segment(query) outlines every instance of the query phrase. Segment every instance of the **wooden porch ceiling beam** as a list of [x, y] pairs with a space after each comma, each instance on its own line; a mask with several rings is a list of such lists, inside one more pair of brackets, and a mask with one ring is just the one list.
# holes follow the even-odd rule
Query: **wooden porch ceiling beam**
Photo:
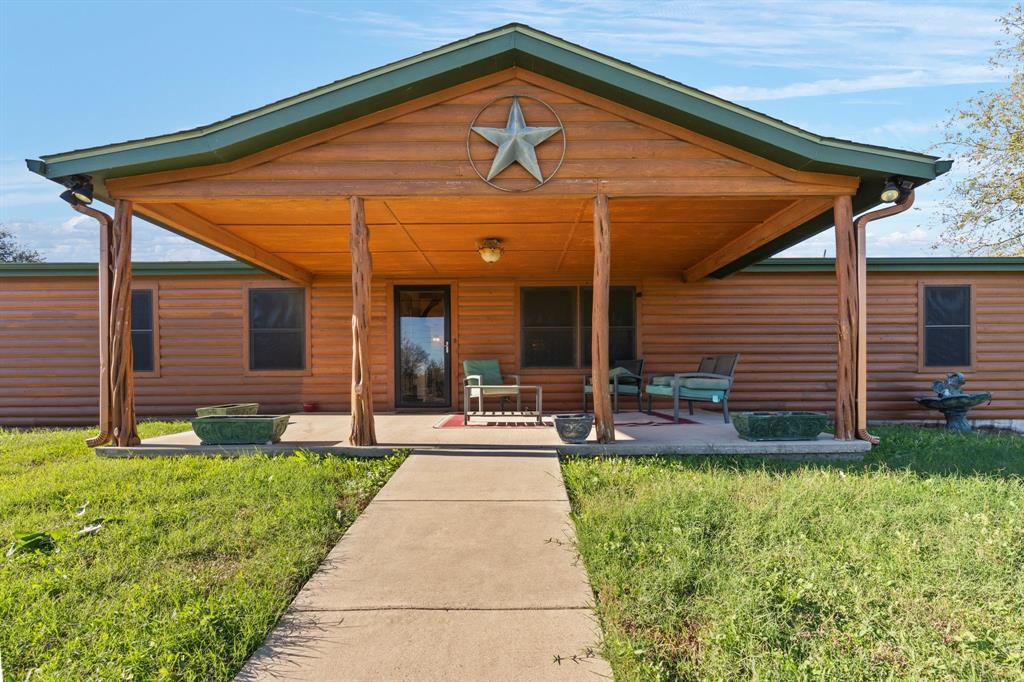
[[794, 227], [824, 212], [832, 206], [834, 198], [821, 198], [799, 199], [772, 215], [757, 226], [733, 239], [719, 249], [685, 270], [683, 274], [684, 281], [691, 282], [702, 279], [711, 273], [781, 236]]
[[272, 253], [265, 250], [182, 207], [174, 204], [163, 204], [158, 208], [136, 204], [135, 211], [158, 222], [166, 224], [182, 234], [193, 238], [202, 243], [295, 282], [309, 285], [313, 280], [312, 273]]

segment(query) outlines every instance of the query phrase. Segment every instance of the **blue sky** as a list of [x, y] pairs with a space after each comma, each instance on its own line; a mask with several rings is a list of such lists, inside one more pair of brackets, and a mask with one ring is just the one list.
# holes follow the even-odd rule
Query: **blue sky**
[[[996, 18], [1010, 9], [1007, 2], [824, 1], [818, 2], [692, 2], [638, 3], [630, 0], [469, 2], [68, 2], [0, 0], [0, 219], [25, 245], [38, 249], [51, 261], [96, 260], [96, 228], [57, 199], [58, 187], [25, 171], [23, 158], [170, 132], [214, 121], [511, 21], [520, 21], [824, 135], [936, 153], [948, 109], [979, 91], [1004, 86], [1005, 78], [986, 64], [999, 34]], [[945, 255], [949, 250], [934, 248], [947, 179], [919, 190], [917, 209], [872, 226], [868, 254], [875, 256]], [[222, 256], [139, 220], [133, 249], [136, 260], [206, 259]], [[834, 255], [830, 231], [789, 250], [786, 256]]]

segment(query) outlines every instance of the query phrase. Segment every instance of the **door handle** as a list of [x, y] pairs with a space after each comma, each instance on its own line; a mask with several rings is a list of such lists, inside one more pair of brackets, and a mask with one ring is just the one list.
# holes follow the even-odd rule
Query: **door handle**
[[445, 340], [444, 345], [444, 350], [445, 354], [449, 354], [450, 352], [450, 342], [447, 340]]

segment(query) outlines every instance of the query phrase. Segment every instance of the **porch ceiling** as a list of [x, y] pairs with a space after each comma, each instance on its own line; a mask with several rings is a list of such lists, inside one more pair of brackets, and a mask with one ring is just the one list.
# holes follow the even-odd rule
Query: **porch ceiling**
[[[376, 277], [589, 277], [593, 268], [592, 205], [591, 198], [510, 195], [497, 197], [426, 197], [366, 198], [365, 206]], [[795, 211], [794, 217], [827, 211], [830, 203], [819, 198], [789, 197], [733, 197], [724, 198], [660, 197], [615, 199], [611, 201], [613, 273], [624, 278], [653, 275], [678, 277], [721, 252], [729, 243]], [[136, 205], [139, 211], [166, 223], [189, 223], [249, 245], [313, 276], [345, 275], [351, 270], [348, 242], [349, 207], [346, 198], [269, 198], [196, 200], [174, 204]], [[505, 255], [497, 264], [485, 264], [476, 252], [479, 242], [486, 237], [500, 237], [505, 247]]]

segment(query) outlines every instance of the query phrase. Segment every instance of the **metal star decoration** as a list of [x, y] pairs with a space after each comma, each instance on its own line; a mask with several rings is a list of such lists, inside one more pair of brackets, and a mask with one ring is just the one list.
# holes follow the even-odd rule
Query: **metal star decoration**
[[547, 127], [528, 127], [525, 122], [518, 98], [513, 96], [507, 124], [505, 128], [493, 128], [473, 126], [472, 130], [498, 147], [487, 178], [488, 182], [514, 162], [518, 163], [534, 177], [538, 182], [543, 183], [544, 179], [541, 173], [534, 147], [561, 130], [561, 126]]

